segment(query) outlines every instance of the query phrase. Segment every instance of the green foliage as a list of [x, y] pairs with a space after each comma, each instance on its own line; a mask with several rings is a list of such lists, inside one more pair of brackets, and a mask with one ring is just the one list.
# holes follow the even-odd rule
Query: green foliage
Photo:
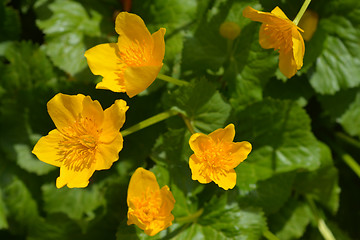
[[44, 46], [46, 53], [54, 63], [54, 65], [72, 75], [76, 74], [86, 67], [86, 61], [83, 55], [88, 47], [85, 43], [85, 36], [92, 37], [100, 36], [100, 23], [102, 16], [94, 10], [88, 10], [78, 2], [68, 0], [64, 1], [59, 0], [51, 3], [44, 1], [38, 1], [36, 7], [37, 13], [39, 16], [39, 20], [37, 20], [37, 25], [46, 35], [46, 45]]
[[[0, 3], [0, 239], [56, 240], [61, 239], [119, 239], [150, 240], [189, 239], [250, 240], [271, 239], [271, 233], [280, 239], [324, 239], [317, 223], [322, 220], [337, 239], [357, 239], [360, 234], [358, 226], [359, 179], [348, 165], [343, 162], [343, 155], [352, 156], [358, 165], [360, 153], [360, 90], [360, 2], [353, 0], [326, 0], [312, 1], [308, 7], [320, 15], [317, 30], [310, 41], [305, 42], [304, 65], [293, 78], [287, 79], [278, 69], [278, 52], [271, 49], [262, 49], [259, 43], [260, 23], [241, 16], [245, 7], [250, 6], [259, 10], [270, 11], [278, 5], [291, 20], [295, 17], [303, 1], [237, 0], [184, 0], [103, 1], [89, 0], [29, 0], [11, 1], [5, 0]], [[162, 122], [124, 137], [124, 147], [111, 169], [95, 172], [86, 189], [55, 188], [55, 183], [60, 169], [40, 161], [31, 152], [37, 141], [55, 127], [47, 112], [46, 103], [58, 92], [69, 94], [82, 93], [98, 100], [105, 109], [117, 99], [125, 99], [129, 106], [123, 130], [163, 111], [173, 110], [179, 113]], [[95, 82], [101, 78], [91, 75], [84, 56], [85, 51], [101, 43], [116, 42], [117, 36], [113, 21], [125, 2], [131, 3], [130, 12], [137, 14], [143, 19], [152, 34], [161, 27], [166, 28], [165, 43], [166, 52], [161, 73], [187, 81], [187, 85], [179, 86], [157, 80], [144, 92], [130, 99], [125, 94], [95, 89]], [[252, 145], [252, 152], [235, 170], [237, 175], [235, 188], [225, 191], [214, 183], [202, 184], [192, 179], [192, 173], [188, 161], [193, 152], [188, 143], [193, 132], [210, 133], [233, 122], [236, 132], [234, 142], [249, 141]], [[154, 172], [160, 187], [168, 185], [176, 201], [172, 214], [175, 218], [171, 226], [151, 238], [135, 225], [127, 226], [127, 191], [131, 174], [140, 166]], [[226, 21], [232, 21], [241, 27], [240, 35], [232, 42], [219, 35], [219, 26]]]

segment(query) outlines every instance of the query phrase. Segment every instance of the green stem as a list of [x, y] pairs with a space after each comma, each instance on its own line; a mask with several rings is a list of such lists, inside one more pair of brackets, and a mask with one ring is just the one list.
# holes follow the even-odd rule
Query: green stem
[[179, 223], [184, 223], [193, 222], [197, 220], [203, 213], [204, 209], [202, 208], [200, 209], [196, 212], [192, 214], [187, 216], [181, 217], [176, 218], [176, 222]]
[[[347, 153], [346, 153], [341, 149], [337, 146], [336, 145], [332, 146], [332, 148], [353, 171], [360, 179], [360, 166], [357, 162], [352, 156]], [[355, 139], [352, 138], [343, 133], [339, 132], [335, 133], [336, 138], [337, 137], [341, 140], [355, 147], [360, 148], [360, 142]]]
[[191, 134], [195, 134], [196, 133], [190, 121], [185, 115], [181, 114], [182, 119], [183, 117], [184, 122], [188, 129], [191, 133]]
[[182, 86], [190, 84], [187, 82], [182, 80], [176, 79], [172, 77], [162, 74], [159, 73], [157, 76], [157, 78], [162, 80], [165, 81], [172, 83], [176, 85]]
[[343, 153], [342, 156], [341, 156], [344, 161], [355, 173], [360, 179], [360, 167], [358, 163], [354, 160], [354, 158], [348, 154], [347, 153]]
[[302, 17], [308, 7], [309, 3], [310, 5], [311, 0], [305, 0], [305, 1], [302, 6], [300, 10], [294, 20], [293, 19], [294, 24], [298, 25], [298, 24]]
[[320, 217], [319, 212], [313, 200], [308, 196], [306, 196], [306, 199], [312, 211], [318, 226], [317, 226], [319, 231], [325, 240], [336, 240], [333, 234], [326, 224], [323, 218]]
[[268, 230], [266, 230], [263, 234], [264, 237], [269, 240], [279, 240], [279, 238], [271, 232]]
[[164, 120], [170, 117], [178, 114], [178, 112], [173, 110], [168, 110], [168, 111], [161, 113], [160, 113], [141, 122], [133, 126], [122, 131], [121, 132], [121, 133], [123, 137], [131, 134], [147, 127]]
[[360, 142], [353, 138], [341, 132], [337, 132], [336, 131], [335, 136], [344, 141], [360, 149]]

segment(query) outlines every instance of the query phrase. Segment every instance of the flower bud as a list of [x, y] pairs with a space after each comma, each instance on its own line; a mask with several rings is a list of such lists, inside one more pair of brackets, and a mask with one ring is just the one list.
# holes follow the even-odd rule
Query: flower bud
[[308, 9], [304, 14], [301, 19], [298, 26], [305, 31], [303, 32], [302, 33], [303, 38], [305, 41], [309, 41], [312, 37], [317, 28], [318, 21], [319, 17], [317, 13], [313, 11]]
[[233, 40], [239, 36], [241, 30], [238, 24], [234, 22], [225, 22], [221, 24], [219, 31], [221, 36], [227, 39], [232, 40]]

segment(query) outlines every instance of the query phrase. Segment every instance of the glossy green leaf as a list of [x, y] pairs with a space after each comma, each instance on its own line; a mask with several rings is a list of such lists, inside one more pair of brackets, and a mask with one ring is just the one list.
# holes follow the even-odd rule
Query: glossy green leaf
[[295, 180], [294, 186], [296, 190], [300, 193], [305, 195], [310, 196], [321, 203], [329, 209], [332, 213], [336, 213], [339, 206], [339, 199], [340, 189], [338, 183], [338, 171], [333, 165], [332, 160], [332, 156], [329, 147], [322, 143], [319, 143], [320, 151], [320, 158], [321, 164], [319, 168], [314, 171], [298, 173]]
[[1, 189], [0, 190], [0, 229], [4, 229], [8, 228], [7, 215], [7, 210], [5, 204], [3, 200], [3, 195]]
[[257, 206], [262, 208], [266, 214], [272, 214], [277, 212], [286, 202], [289, 198], [291, 194], [292, 186], [294, 181], [295, 175], [293, 172], [287, 173], [277, 174], [266, 180], [260, 181], [256, 184], [256, 188], [250, 191], [240, 191], [240, 196], [239, 200], [240, 202], [240, 206]]
[[105, 205], [105, 201], [104, 198], [99, 187], [95, 186], [89, 187], [85, 189], [70, 189], [65, 187], [60, 189], [56, 189], [55, 182], [48, 184], [42, 186], [42, 189], [44, 201], [44, 209], [49, 213], [62, 213], [66, 214], [70, 218], [76, 220], [88, 221], [92, 220], [96, 216], [94, 211]]
[[57, 168], [53, 166], [45, 163], [37, 159], [36, 156], [31, 153], [31, 150], [28, 145], [24, 144], [14, 144], [14, 149], [16, 153], [16, 160], [19, 166], [25, 170], [29, 172], [34, 173], [38, 175], [42, 175], [46, 174], [55, 169]]
[[360, 30], [354, 25], [352, 21], [340, 16], [333, 16], [330, 18], [321, 20], [319, 24], [323, 25], [323, 27], [329, 33], [325, 40], [323, 50], [321, 55], [316, 62], [316, 70], [309, 80], [316, 92], [323, 94], [333, 94], [341, 89], [345, 89], [357, 86], [360, 84], [360, 60], [358, 57], [360, 53], [360, 44], [358, 40], [360, 37]]
[[360, 124], [358, 120], [360, 117], [360, 93], [358, 92], [356, 96], [356, 99], [350, 104], [348, 109], [346, 111], [338, 120], [338, 121], [343, 127], [347, 133], [353, 136], [360, 136]]
[[97, 12], [91, 9], [87, 9], [81, 4], [77, 2], [69, 0], [64, 1], [60, 0], [49, 3], [39, 1], [36, 6], [38, 16], [37, 25], [45, 34], [46, 45], [44, 46], [46, 54], [49, 56], [55, 65], [69, 74], [73, 75], [81, 71], [87, 66], [85, 57], [84, 56], [85, 51], [89, 48], [86, 44], [86, 37], [93, 37], [100, 36], [100, 23], [102, 16]]
[[[236, 139], [246, 140], [253, 144], [253, 151], [249, 156], [246, 162], [250, 164], [259, 164], [269, 166], [274, 173], [291, 171], [296, 169], [303, 168], [312, 170], [318, 168], [320, 164], [319, 157], [319, 150], [316, 139], [311, 131], [309, 117], [303, 109], [295, 102], [267, 99], [249, 106], [238, 114], [238, 121], [240, 124], [236, 127], [237, 131]], [[260, 159], [253, 159], [252, 154], [261, 150]], [[240, 170], [238, 167], [237, 171], [240, 175]]]
[[313, 218], [313, 216], [309, 206], [306, 203], [294, 200], [295, 199], [290, 199], [280, 210], [280, 211], [274, 214], [269, 217], [269, 226], [271, 231], [280, 239], [284, 240], [299, 239], [303, 235], [305, 231], [307, 226]]
[[8, 174], [4, 174], [1, 184], [3, 201], [5, 205], [7, 212], [7, 218], [10, 229], [15, 232], [22, 233], [26, 232], [34, 226], [39, 219], [39, 215], [37, 202], [35, 201], [31, 191], [25, 184], [23, 181], [12, 175]]
[[216, 89], [214, 85], [205, 80], [192, 82], [189, 86], [185, 86], [176, 90], [170, 95], [166, 97], [164, 102], [169, 108], [173, 107], [184, 112], [189, 119], [196, 131], [200, 131], [205, 133], [209, 133], [219, 128], [225, 127], [224, 124], [229, 116], [231, 107], [228, 103], [226, 103], [220, 93]]

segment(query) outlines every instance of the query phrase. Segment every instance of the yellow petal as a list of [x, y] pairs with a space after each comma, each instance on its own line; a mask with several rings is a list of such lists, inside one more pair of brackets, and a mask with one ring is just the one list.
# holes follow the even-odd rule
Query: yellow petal
[[114, 139], [119, 133], [120, 128], [122, 127], [125, 121], [125, 114], [129, 107], [125, 104], [128, 104], [123, 100], [116, 100], [114, 104], [113, 104], [108, 108], [104, 111], [104, 121], [102, 127], [102, 132], [99, 140], [104, 143], [108, 143], [113, 141]]
[[163, 61], [164, 56], [165, 52], [165, 46], [164, 37], [166, 30], [165, 28], [160, 28], [157, 32], [153, 33], [152, 36], [154, 47], [152, 53], [152, 58], [151, 63], [154, 65], [161, 65], [161, 64]]
[[115, 28], [116, 32], [120, 35], [118, 42], [120, 46], [125, 45], [131, 45], [132, 42], [136, 42], [150, 46], [152, 45], [152, 40], [151, 35], [146, 26], [144, 22], [140, 17], [135, 14], [124, 12], [120, 12], [116, 18], [115, 24]]
[[259, 35], [259, 44], [260, 44], [262, 48], [267, 49], [275, 48], [276, 49], [278, 48], [279, 44], [276, 40], [278, 39], [271, 37], [271, 34], [269, 34], [270, 30], [269, 30], [267, 25], [266, 24], [262, 24], [260, 28]]
[[95, 169], [97, 170], [101, 170], [108, 169], [112, 166], [113, 162], [117, 161], [119, 158], [119, 152], [122, 150], [123, 146], [123, 139], [120, 133], [118, 131], [117, 135], [118, 134], [116, 138], [111, 142], [107, 144], [99, 144], [98, 147], [95, 157], [96, 160], [95, 165]]
[[152, 84], [152, 83], [156, 78], [162, 67], [162, 63], [161, 65], [155, 66], [148, 66], [132, 67], [128, 67], [125, 71], [124, 77], [125, 83], [126, 92], [129, 97], [132, 97], [138, 94], [143, 91]]
[[61, 131], [62, 128], [67, 127], [75, 122], [80, 114], [82, 113], [83, 108], [82, 103], [85, 96], [81, 94], [75, 95], [67, 95], [59, 93], [52, 98], [47, 104], [48, 112], [53, 121], [57, 128]]
[[162, 201], [162, 204], [160, 210], [160, 214], [163, 215], [171, 215], [171, 211], [173, 210], [175, 202], [175, 200], [167, 184], [160, 189], [160, 193]]
[[192, 154], [190, 157], [189, 162], [189, 166], [191, 170], [192, 174], [192, 179], [194, 180], [198, 180], [199, 182], [204, 184], [212, 181], [206, 173], [206, 168], [203, 175], [202, 172], [204, 169], [203, 170], [204, 164], [198, 160], [195, 154]]
[[233, 170], [235, 169], [232, 169], [230, 170], [224, 174], [221, 172], [217, 173], [214, 179], [214, 181], [217, 185], [225, 190], [232, 189], [236, 184], [236, 172]]
[[309, 41], [312, 37], [317, 28], [318, 22], [319, 17], [317, 13], [309, 9], [307, 10], [306, 10], [300, 21], [298, 26], [304, 30], [304, 31], [302, 34], [303, 38], [305, 41]]
[[234, 168], [238, 166], [241, 162], [245, 160], [251, 151], [252, 150], [252, 146], [249, 142], [245, 141], [241, 141], [243, 142], [237, 142], [233, 143], [231, 148], [229, 151], [231, 158], [232, 162], [226, 167], [228, 167], [227, 170], [233, 169]]
[[233, 124], [229, 124], [223, 129], [221, 128], [216, 130], [208, 135], [210, 137], [217, 143], [220, 142], [232, 142], [235, 136], [235, 129]]
[[195, 153], [196, 154], [200, 154], [208, 148], [212, 143], [212, 141], [210, 137], [202, 133], [194, 133], [190, 138], [189, 143], [190, 147]]
[[155, 175], [151, 172], [140, 167], [136, 169], [136, 170], [132, 176], [129, 183], [127, 199], [128, 204], [128, 206], [130, 202], [129, 200], [135, 197], [142, 197], [142, 195], [148, 188], [152, 191], [156, 191], [160, 190], [160, 188], [157, 182]]
[[301, 68], [303, 65], [303, 60], [305, 49], [305, 47], [303, 39], [301, 34], [297, 29], [293, 28], [292, 29], [292, 33], [293, 53], [295, 61], [297, 68], [297, 70], [301, 69]]
[[60, 141], [63, 140], [63, 137], [59, 131], [55, 129], [55, 130], [50, 131], [48, 135], [41, 138], [40, 139], [36, 144], [33, 149], [32, 153], [36, 155], [38, 159], [44, 162], [55, 166], [60, 167], [62, 163], [60, 160], [62, 156], [58, 156], [58, 146]]
[[274, 8], [271, 12], [271, 13], [280, 18], [284, 19], [289, 20], [288, 18], [282, 10], [281, 10], [278, 6]]
[[[249, 6], [247, 6], [243, 11], [243, 16], [247, 18], [249, 18], [254, 21], [262, 22], [262, 23], [275, 25], [282, 24], [283, 21], [285, 21], [285, 19], [281, 17], [275, 15], [275, 14], [267, 12], [264, 12], [256, 10]], [[279, 9], [278, 7], [274, 9], [275, 13], [281, 15], [280, 11], [282, 12], [280, 8]], [[285, 16], [287, 20], [287, 18], [284, 13], [284, 17]]]
[[293, 51], [286, 51], [288, 52], [283, 51], [279, 51], [279, 68], [282, 73], [288, 78], [290, 78], [295, 75], [297, 71], [297, 66], [294, 57]]
[[63, 165], [60, 169], [60, 175], [57, 179], [56, 182], [56, 186], [57, 188], [61, 188], [66, 185], [70, 188], [83, 188], [87, 186], [89, 182], [89, 178], [92, 176], [95, 170], [94, 164], [91, 165], [93, 166], [89, 168], [85, 168], [81, 171], [75, 171], [71, 170], [64, 166]]
[[99, 75], [103, 76], [103, 81], [97, 84], [96, 88], [101, 89], [108, 89], [115, 92], [125, 92], [125, 88], [123, 80], [120, 76], [123, 75], [124, 67], [119, 56], [119, 51], [117, 43], [111, 43], [107, 44], [101, 44], [94, 47], [86, 51], [85, 54], [90, 69], [94, 75]]
[[102, 108], [100, 104], [97, 100], [93, 101], [90, 96], [86, 96], [83, 100], [83, 109], [82, 114], [81, 114], [83, 118], [92, 119], [90, 120], [94, 121], [95, 125], [100, 126], [102, 125], [104, 118], [104, 113]]

